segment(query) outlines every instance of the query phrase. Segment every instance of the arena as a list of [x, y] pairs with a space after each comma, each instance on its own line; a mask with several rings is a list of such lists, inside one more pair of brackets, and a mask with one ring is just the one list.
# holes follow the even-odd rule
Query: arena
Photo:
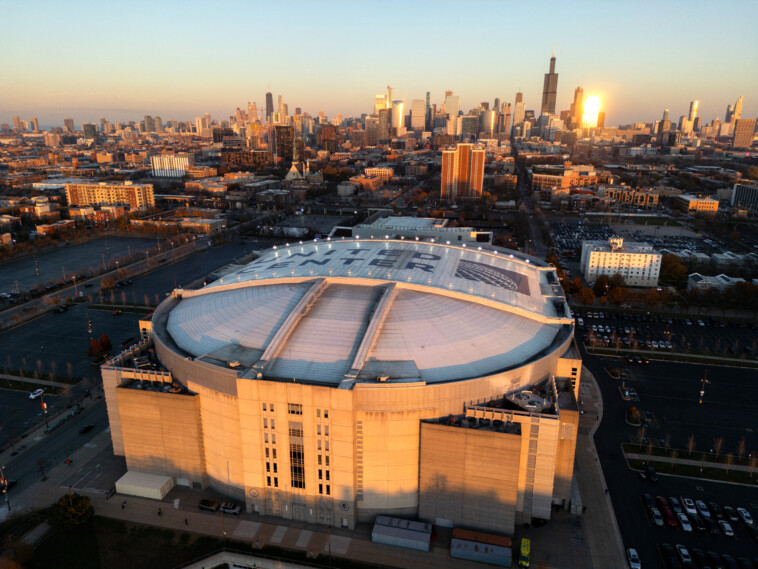
[[272, 248], [252, 263], [198, 290], [175, 290], [142, 325], [142, 342], [107, 362], [102, 371], [115, 454], [126, 456], [128, 471], [172, 477], [174, 484], [211, 489], [244, 502], [248, 512], [351, 528], [380, 514], [414, 517], [437, 524], [511, 533], [516, 523], [550, 516], [552, 506], [567, 507], [571, 497], [581, 363], [573, 339], [573, 323], [553, 266], [511, 250], [406, 239], [357, 238], [317, 241]]

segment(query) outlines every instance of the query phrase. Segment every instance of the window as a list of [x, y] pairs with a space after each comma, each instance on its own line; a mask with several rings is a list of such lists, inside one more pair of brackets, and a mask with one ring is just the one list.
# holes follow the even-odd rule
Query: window
[[274, 477], [274, 486], [277, 487], [278, 487], [278, 478], [276, 477]]
[[270, 425], [272, 430], [275, 429], [275, 422], [273, 418], [272, 418], [270, 422]]
[[317, 426], [317, 435], [320, 436], [321, 434], [321, 426], [319, 423]]
[[270, 408], [270, 412], [274, 412], [274, 405], [272, 402], [269, 407]]
[[328, 482], [330, 479], [330, 472], [328, 469], [325, 473], [325, 478]]
[[330, 495], [330, 485], [326, 485], [326, 495]]
[[317, 440], [317, 450], [320, 451], [322, 450], [322, 442], [319, 438], [319, 440]]
[[319, 454], [317, 457], [317, 462], [319, 466], [322, 465], [322, 455]]
[[276, 448], [273, 448], [272, 451], [272, 457], [275, 461], [277, 457]]
[[271, 486], [271, 477], [269, 476], [267, 476], [267, 486]]
[[266, 472], [270, 472], [270, 462], [266, 462]]
[[326, 424], [324, 428], [325, 434], [325, 436], [329, 437], [329, 426], [327, 425]]
[[276, 435], [274, 434], [273, 433], [271, 437], [272, 443], [272, 444], [276, 444]]
[[263, 420], [263, 425], [264, 429], [267, 429], [268, 427], [268, 421], [265, 417]]
[[301, 404], [297, 404], [289, 403], [288, 406], [288, 413], [294, 415], [301, 415], [303, 414], [302, 410], [302, 406]]
[[262, 403], [262, 411], [267, 411], [267, 405], [266, 403]]
[[329, 466], [330, 464], [329, 455], [325, 456], [325, 466]]
[[327, 419], [328, 419], [329, 415], [328, 414], [328, 410], [324, 410], [324, 418]]
[[324, 444], [325, 444], [325, 451], [329, 452], [329, 442], [327, 439]]
[[291, 486], [294, 488], [305, 488], [304, 454], [302, 444], [292, 443], [290, 445], [291, 482]]
[[264, 441], [267, 445], [269, 441], [269, 438], [268, 433], [264, 433]]
[[323, 484], [319, 484], [319, 494], [323, 494]]
[[289, 436], [294, 437], [303, 438], [303, 427], [301, 422], [296, 422], [290, 421], [289, 426]]
[[318, 409], [316, 411], [316, 417], [319, 418], [321, 417], [321, 411], [322, 410]]
[[322, 477], [323, 472], [322, 469], [319, 469], [318, 472], [318, 476], [319, 480], [323, 479], [323, 475]]
[[265, 457], [268, 458], [269, 458], [270, 449], [267, 446], [265, 449]]

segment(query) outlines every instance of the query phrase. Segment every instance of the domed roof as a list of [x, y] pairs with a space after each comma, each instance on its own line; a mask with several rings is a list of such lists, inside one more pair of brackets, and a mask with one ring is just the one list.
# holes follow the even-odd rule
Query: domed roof
[[180, 300], [169, 313], [167, 330], [178, 347], [196, 358], [241, 368], [250, 376], [324, 383], [349, 387], [354, 381], [371, 380], [440, 382], [484, 376], [523, 364], [550, 346], [562, 325], [571, 325], [560, 288], [554, 281], [554, 270], [538, 261], [501, 250], [482, 250], [423, 242], [358, 240], [309, 243], [270, 250], [256, 261], [198, 291], [181, 291]]

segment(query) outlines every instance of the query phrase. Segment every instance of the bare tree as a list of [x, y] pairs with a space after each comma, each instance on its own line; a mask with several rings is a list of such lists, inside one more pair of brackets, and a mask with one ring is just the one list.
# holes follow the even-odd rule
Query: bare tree
[[738, 453], [739, 461], [741, 462], [746, 451], [746, 443], [744, 435], [740, 440], [738, 444]]
[[720, 453], [723, 446], [723, 437], [719, 437], [719, 438], [713, 440], [714, 448], [716, 456], [717, 460]]
[[664, 438], [665, 448], [667, 451], [670, 447], [670, 435], [671, 434], [667, 433]]
[[732, 453], [728, 453], [726, 456], [726, 470], [725, 477], [729, 478], [728, 477], [729, 470], [732, 464], [734, 459], [734, 455]]
[[691, 455], [694, 450], [695, 450], [696, 446], [694, 435], [690, 435], [688, 439], [686, 447], [688, 451], [689, 455]]
[[757, 465], [758, 465], [758, 456], [754, 451], [750, 456], [749, 462], [750, 470], [750, 478], [752, 479], [754, 473]]
[[66, 370], [68, 378], [71, 379], [73, 374], [73, 365], [70, 361], [66, 363]]
[[678, 456], [678, 451], [675, 449], [671, 451], [671, 457], [672, 461], [671, 464], [671, 468], [672, 472], [673, 472], [677, 456]]
[[646, 432], [646, 428], [644, 427], [640, 427], [637, 432], [638, 440], [638, 446], [642, 446], [645, 439]]

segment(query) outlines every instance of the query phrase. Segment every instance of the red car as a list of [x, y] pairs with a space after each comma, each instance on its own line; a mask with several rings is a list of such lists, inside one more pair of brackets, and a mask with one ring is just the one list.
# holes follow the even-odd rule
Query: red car
[[662, 511], [667, 524], [668, 525], [675, 528], [679, 526], [676, 518], [673, 512], [670, 508], [666, 508]]

